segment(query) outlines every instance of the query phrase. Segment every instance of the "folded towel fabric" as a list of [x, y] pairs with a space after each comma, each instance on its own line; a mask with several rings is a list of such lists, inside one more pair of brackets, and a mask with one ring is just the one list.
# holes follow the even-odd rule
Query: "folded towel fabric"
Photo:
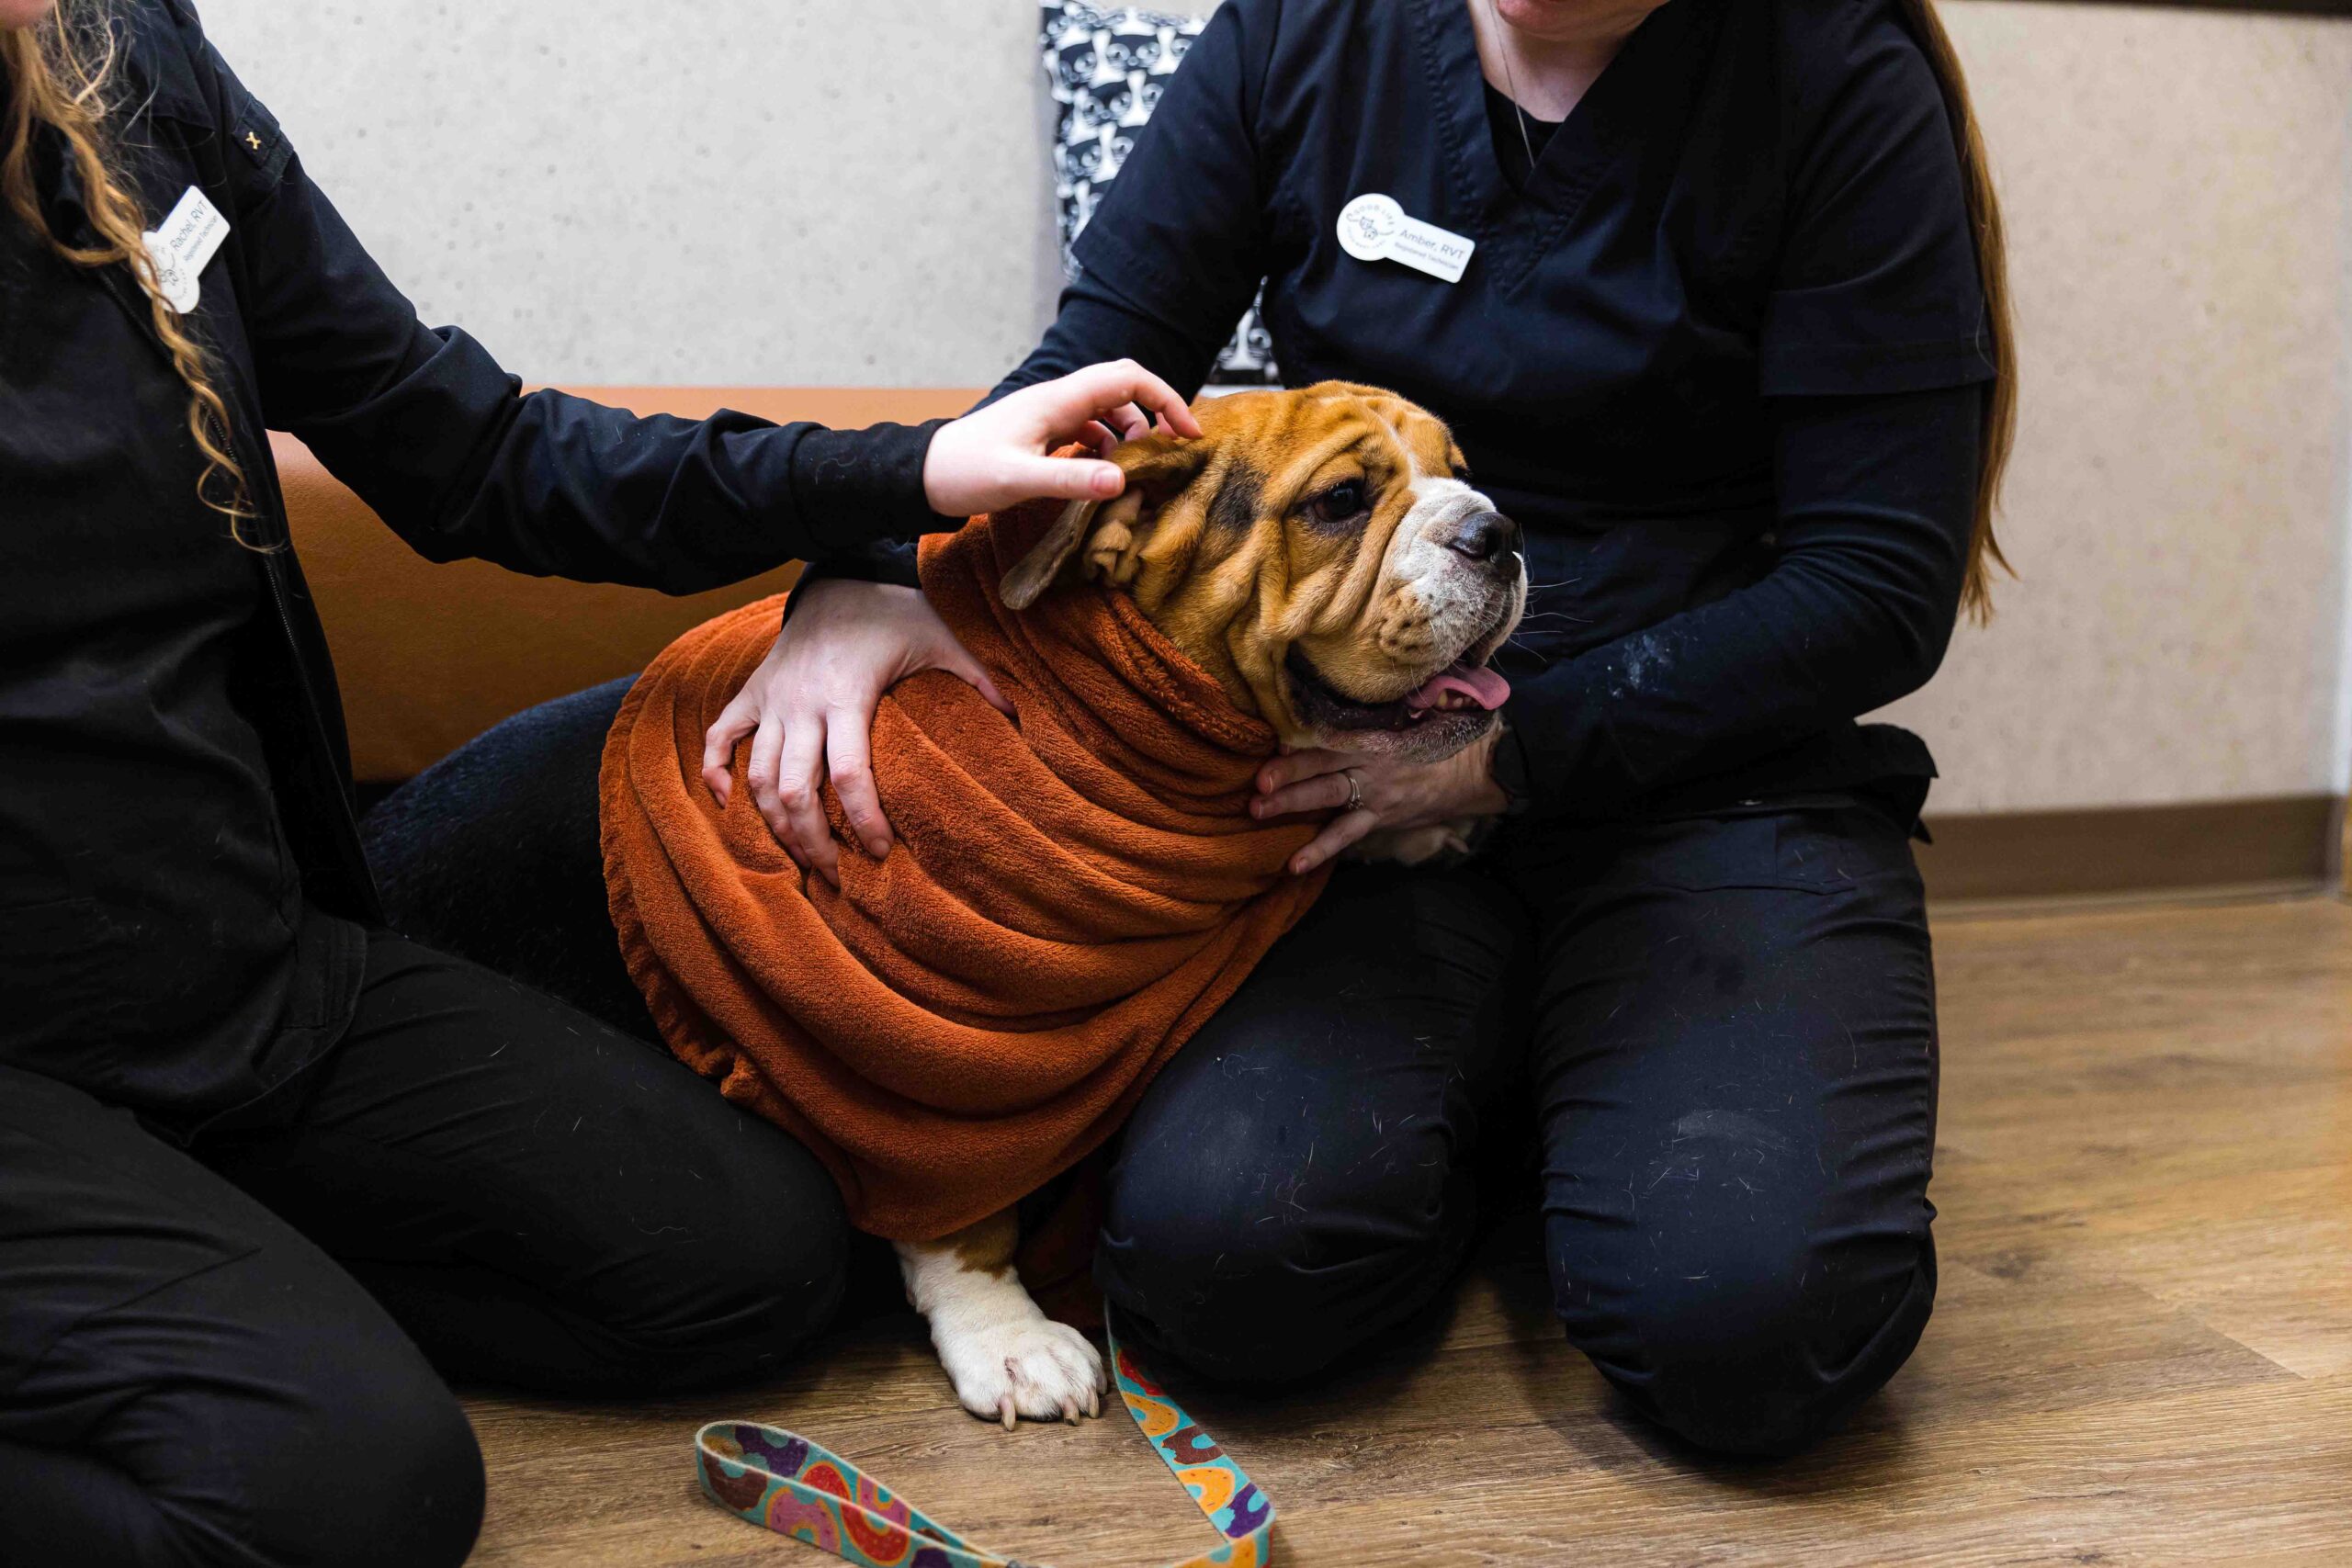
[[703, 733], [772, 645], [781, 597], [718, 617], [677, 640], [645, 671], [616, 716], [602, 761], [602, 828], [610, 908], [628, 964], [672, 1050], [734, 1100], [790, 1130], [829, 1166], [859, 1227], [893, 1240], [933, 1239], [1006, 1208], [1104, 1143], [1148, 1083], [1315, 899], [1329, 869], [1295, 878], [1283, 868], [1320, 823], [1253, 821], [1247, 809], [1254, 770], [1276, 750], [1276, 737], [1162, 635], [1125, 593], [1089, 583], [1049, 592], [1023, 613], [1004, 606], [997, 584], [1054, 521], [1057, 502], [1014, 509], [925, 541], [919, 566], [925, 594], [1019, 713], [1016, 726], [957, 677], [929, 671], [886, 694], [872, 730], [875, 780], [898, 845], [879, 863], [859, 850], [829, 784], [824, 800], [841, 842], [839, 891], [796, 868], [753, 805], [739, 748], [731, 802], [722, 810], [698, 777]]

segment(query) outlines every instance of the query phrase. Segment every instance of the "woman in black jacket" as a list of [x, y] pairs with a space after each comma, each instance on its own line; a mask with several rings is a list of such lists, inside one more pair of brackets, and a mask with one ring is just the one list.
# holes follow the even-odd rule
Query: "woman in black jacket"
[[[277, 125], [206, 43], [185, 1], [0, 0], [0, 1562], [451, 1564], [463, 1559], [481, 1518], [481, 1462], [443, 1373], [583, 1396], [666, 1392], [752, 1374], [784, 1359], [840, 1296], [845, 1236], [828, 1177], [788, 1136], [741, 1114], [670, 1058], [562, 1005], [386, 931], [356, 831], [334, 675], [293, 553], [263, 430], [291, 430], [422, 553], [686, 592], [874, 539], [910, 536], [1025, 495], [1115, 492], [1111, 465], [1046, 457], [1058, 441], [1136, 420], [1131, 397], [1193, 430], [1166, 385], [1132, 366], [1102, 366], [954, 424], [840, 433], [744, 418], [645, 419], [515, 383], [464, 333], [424, 328], [305, 175]], [[915, 661], [979, 674], [944, 637]]]

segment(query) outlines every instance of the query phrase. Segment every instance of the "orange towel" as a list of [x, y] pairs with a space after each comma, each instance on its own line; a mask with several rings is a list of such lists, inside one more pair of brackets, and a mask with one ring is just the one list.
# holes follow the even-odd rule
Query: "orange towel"
[[703, 733], [773, 643], [781, 598], [714, 619], [671, 645], [640, 677], [617, 716], [602, 761], [603, 837], [611, 910], [628, 966], [673, 1051], [739, 1101], [794, 1132], [830, 1167], [860, 1228], [895, 1240], [933, 1239], [1003, 1209], [1080, 1160], [1114, 1131], [1155, 1073], [1222, 1003], [1322, 888], [1325, 873], [1293, 878], [1283, 865], [1315, 833], [1314, 822], [1256, 823], [1247, 813], [1252, 774], [1277, 740], [1152, 626], [1126, 594], [1091, 586], [1053, 592], [1021, 615], [1003, 607], [996, 585], [1055, 518], [1056, 502], [1021, 508], [924, 541], [920, 570], [927, 596], [1019, 712], [1018, 728], [958, 678], [933, 671], [901, 682], [885, 696], [872, 731], [876, 783], [899, 843], [880, 863], [858, 851], [829, 786], [825, 802], [842, 842], [840, 891], [799, 874], [756, 810], [741, 774], [723, 812], [698, 777]]

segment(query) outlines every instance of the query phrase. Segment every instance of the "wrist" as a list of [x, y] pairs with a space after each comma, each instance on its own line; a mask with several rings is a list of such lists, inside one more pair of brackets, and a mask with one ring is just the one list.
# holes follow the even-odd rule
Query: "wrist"
[[1512, 798], [1495, 776], [1495, 761], [1503, 728], [1498, 723], [1489, 734], [1465, 749], [1463, 754], [1464, 813], [1479, 816], [1499, 816], [1508, 812]]
[[1524, 815], [1532, 806], [1533, 794], [1525, 749], [1520, 734], [1506, 722], [1498, 725], [1486, 771], [1503, 800], [1498, 815], [1516, 817]]
[[[921, 462], [919, 476], [923, 502], [933, 513], [944, 515], [947, 509], [941, 504], [945, 487], [944, 471], [949, 464], [949, 457], [942, 452], [942, 437], [955, 422], [950, 421], [933, 427]], [[949, 437], [946, 444], [951, 454], [956, 438]]]

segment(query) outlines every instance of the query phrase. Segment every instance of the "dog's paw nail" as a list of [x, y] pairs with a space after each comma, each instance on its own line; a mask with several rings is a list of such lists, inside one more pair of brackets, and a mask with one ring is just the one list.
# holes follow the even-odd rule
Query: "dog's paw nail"
[[1094, 1398], [1102, 1375], [1098, 1355], [1073, 1329], [1038, 1318], [946, 1335], [940, 1346], [961, 1404], [981, 1419], [1002, 1419], [1010, 1430], [1022, 1417], [1039, 1422], [1078, 1419], [1082, 1407]]

